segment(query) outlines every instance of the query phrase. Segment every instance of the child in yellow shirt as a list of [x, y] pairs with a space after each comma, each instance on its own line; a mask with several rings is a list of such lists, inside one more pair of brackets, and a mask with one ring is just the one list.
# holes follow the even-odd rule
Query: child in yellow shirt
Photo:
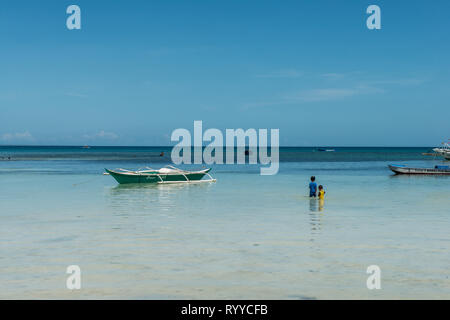
[[318, 190], [319, 190], [319, 194], [317, 195], [319, 195], [319, 199], [322, 200], [324, 199], [325, 192], [322, 185], [319, 185]]

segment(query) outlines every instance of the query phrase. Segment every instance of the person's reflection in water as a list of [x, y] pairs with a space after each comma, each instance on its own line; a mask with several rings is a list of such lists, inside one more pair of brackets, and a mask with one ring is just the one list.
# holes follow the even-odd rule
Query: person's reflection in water
[[323, 211], [324, 207], [324, 199], [322, 198], [323, 199], [319, 199], [319, 211]]
[[[320, 234], [321, 226], [320, 215], [321, 215], [318, 211], [318, 200], [315, 198], [311, 198], [309, 202], [309, 221], [311, 234], [310, 235], [310, 243], [314, 243], [317, 238]], [[313, 244], [313, 246], [314, 250], [316, 250], [315, 246]]]
[[313, 212], [317, 212], [318, 210], [317, 203], [317, 199], [315, 198], [311, 198], [310, 201], [310, 211]]

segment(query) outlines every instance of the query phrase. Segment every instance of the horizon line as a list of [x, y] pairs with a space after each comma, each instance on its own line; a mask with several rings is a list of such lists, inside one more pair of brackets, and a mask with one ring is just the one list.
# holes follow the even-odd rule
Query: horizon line
[[[6, 145], [0, 144], [0, 147], [78, 147], [82, 148], [85, 147], [94, 148], [98, 147], [102, 148], [109, 147], [137, 147], [141, 148], [154, 147], [160, 147], [164, 148], [175, 147], [175, 145], [171, 146], [172, 145], [66, 145], [62, 144], [54, 145], [45, 145], [47, 144], [40, 145], [23, 144], [25, 145], [16, 144]], [[299, 146], [287, 145], [277, 146], [280, 148], [318, 148], [322, 147], [333, 148], [361, 148], [365, 147], [378, 148], [431, 148], [437, 146], [410, 146], [402, 145], [404, 146], [397, 145], [393, 146], [385, 145], [341, 145], [319, 145]], [[250, 147], [249, 145], [244, 147]], [[206, 145], [201, 147], [206, 147]], [[271, 147], [270, 145], [266, 147]]]

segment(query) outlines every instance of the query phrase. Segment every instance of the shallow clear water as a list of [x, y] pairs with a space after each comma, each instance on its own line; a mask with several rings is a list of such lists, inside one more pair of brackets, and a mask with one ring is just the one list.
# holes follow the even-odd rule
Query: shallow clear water
[[[259, 166], [225, 165], [212, 167], [216, 183], [192, 185], [138, 185], [120, 186], [110, 177], [101, 175], [104, 167], [138, 168], [151, 162], [153, 167], [161, 167], [168, 158], [159, 159], [160, 148], [142, 150], [113, 148], [102, 154], [91, 148], [89, 157], [74, 147], [64, 151], [51, 149], [44, 155], [41, 149], [2, 148], [0, 157], [12, 156], [12, 161], [0, 161], [0, 298], [82, 298], [195, 299], [262, 298], [266, 299], [425, 298], [450, 299], [450, 268], [450, 176], [393, 176], [386, 166], [391, 162], [430, 167], [443, 162], [437, 159], [420, 155], [429, 149], [337, 148], [335, 153], [319, 153], [307, 148], [281, 149], [280, 173], [274, 176], [259, 176]], [[66, 289], [66, 267], [79, 264], [82, 274], [82, 289], [73, 291]], [[312, 174], [327, 191], [324, 203], [307, 198], [307, 185]], [[381, 290], [368, 290], [366, 268], [374, 264], [381, 268]]]

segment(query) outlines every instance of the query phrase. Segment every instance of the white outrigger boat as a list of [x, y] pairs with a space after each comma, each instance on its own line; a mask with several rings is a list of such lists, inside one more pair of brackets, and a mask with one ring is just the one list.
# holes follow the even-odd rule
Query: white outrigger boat
[[439, 147], [432, 149], [435, 153], [443, 155], [450, 155], [450, 144], [445, 142], [443, 142], [442, 145], [442, 147]]
[[388, 165], [389, 169], [391, 170], [396, 174], [411, 174], [442, 175], [450, 175], [450, 166], [442, 165], [437, 165], [433, 168], [417, 168], [407, 167], [404, 165]]
[[[217, 181], [209, 174], [210, 168], [198, 171], [188, 171], [179, 169], [170, 165], [160, 169], [154, 169], [147, 167], [142, 170], [133, 171], [119, 168], [120, 169], [110, 170], [106, 169], [105, 175], [111, 175], [119, 184], [142, 183], [155, 183], [159, 184], [176, 183], [190, 183], [213, 182]], [[210, 178], [202, 181], [202, 179], [206, 175]]]

